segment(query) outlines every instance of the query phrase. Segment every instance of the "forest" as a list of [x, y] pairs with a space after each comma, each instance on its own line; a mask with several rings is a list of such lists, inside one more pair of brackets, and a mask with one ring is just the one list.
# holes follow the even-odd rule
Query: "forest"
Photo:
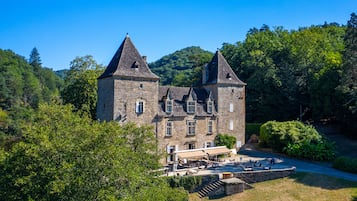
[[[239, 78], [246, 83], [246, 108], [247, 122], [263, 123], [269, 120], [276, 120], [280, 121], [295, 120], [312, 123], [322, 122], [342, 124], [345, 133], [353, 137], [357, 128], [353, 122], [357, 122], [356, 95], [356, 53], [357, 23], [356, 15], [352, 14], [347, 26], [334, 23], [328, 23], [301, 28], [297, 30], [287, 30], [282, 27], [271, 28], [265, 24], [260, 28], [253, 28], [248, 31], [244, 41], [239, 41], [233, 44], [223, 43], [220, 50]], [[200, 82], [202, 67], [210, 61], [212, 54], [197, 47], [189, 47], [166, 56], [155, 62], [149, 64], [153, 72], [161, 76], [161, 85], [189, 86], [196, 85]], [[191, 55], [194, 51], [196, 55], [203, 55], [198, 58]], [[186, 59], [181, 59], [184, 54]]]
[[[181, 189], [171, 189], [165, 180], [156, 179], [149, 171], [158, 167], [159, 154], [154, 151], [153, 127], [139, 128], [132, 124], [122, 127], [117, 124], [97, 122], [95, 116], [97, 97], [97, 78], [103, 71], [105, 66], [97, 63], [91, 55], [73, 58], [68, 70], [57, 72], [42, 66], [39, 50], [33, 48], [28, 59], [10, 50], [0, 50], [0, 172], [2, 176], [0, 180], [0, 196], [5, 200], [69, 200], [74, 197], [78, 200], [141, 200], [158, 196], [154, 200], [187, 200], [187, 194]], [[353, 13], [346, 25], [331, 23], [300, 28], [296, 30], [287, 30], [282, 27], [270, 27], [266, 25], [248, 30], [246, 38], [233, 44], [223, 43], [219, 49], [240, 79], [247, 84], [246, 91], [246, 121], [250, 123], [256, 122], [298, 120], [311, 123], [320, 122], [338, 124], [344, 128], [343, 133], [357, 139], [357, 93], [357, 16]], [[194, 46], [179, 50], [149, 64], [152, 71], [160, 77], [160, 85], [191, 86], [200, 84], [201, 71], [205, 64], [209, 62], [213, 53]], [[114, 147], [114, 143], [122, 145]]]

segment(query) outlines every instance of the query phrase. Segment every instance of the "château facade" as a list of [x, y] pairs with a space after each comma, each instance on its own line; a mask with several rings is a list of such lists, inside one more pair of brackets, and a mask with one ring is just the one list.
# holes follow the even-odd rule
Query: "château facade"
[[[159, 86], [159, 77], [150, 71], [146, 61], [146, 57], [142, 57], [127, 35], [104, 72], [98, 79], [98, 91], [97, 118], [102, 121], [116, 121], [121, 124], [134, 121], [137, 125], [149, 124], [154, 125], [159, 149], [168, 153], [166, 158], [162, 162], [168, 164], [176, 162], [179, 157], [184, 158], [195, 157], [205, 149], [213, 150], [215, 137], [220, 133], [235, 136], [237, 140], [236, 145], [238, 149], [245, 141], [245, 85], [236, 75], [220, 52], [216, 52], [209, 64], [204, 67], [202, 74], [202, 85], [194, 87]], [[199, 150], [195, 155], [194, 150]], [[185, 152], [192, 154], [183, 154]]]

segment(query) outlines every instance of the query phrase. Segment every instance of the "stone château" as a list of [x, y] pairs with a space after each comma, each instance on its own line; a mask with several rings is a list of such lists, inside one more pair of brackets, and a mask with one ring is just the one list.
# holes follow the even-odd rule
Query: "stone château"
[[210, 62], [204, 68], [202, 74], [202, 82], [200, 86], [190, 87], [160, 86], [158, 76], [151, 72], [146, 61], [146, 57], [142, 57], [132, 42], [129, 36], [126, 36], [104, 72], [98, 79], [98, 93], [97, 118], [102, 121], [116, 121], [121, 124], [133, 121], [139, 125], [148, 124], [154, 125], [159, 149], [168, 153], [167, 158], [162, 161], [166, 164], [171, 164], [180, 159], [201, 156], [207, 149], [216, 154], [220, 153], [219, 149], [215, 150], [214, 140], [217, 134], [227, 134], [237, 137], [236, 147], [238, 148], [244, 144], [245, 140], [245, 84], [235, 74], [221, 53], [217, 51]]

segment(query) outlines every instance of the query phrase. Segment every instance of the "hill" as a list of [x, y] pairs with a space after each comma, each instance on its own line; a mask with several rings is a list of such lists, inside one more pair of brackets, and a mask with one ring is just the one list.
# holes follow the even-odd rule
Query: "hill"
[[211, 52], [204, 50], [199, 47], [195, 46], [191, 46], [177, 51], [171, 54], [167, 55], [156, 61], [148, 64], [150, 68], [156, 75], [160, 76], [160, 81], [161, 85], [189, 86], [194, 84], [200, 80], [201, 76], [201, 69], [203, 65], [209, 62], [213, 55]]
[[63, 80], [58, 77], [50, 68], [43, 68], [41, 65], [38, 51], [35, 59], [31, 62], [27, 61], [24, 57], [17, 54], [10, 50], [4, 50], [0, 49], [0, 128], [0, 144], [4, 143], [2, 138], [14, 135], [16, 136], [20, 135], [23, 124], [31, 121], [31, 113], [32, 109], [36, 109], [41, 102], [50, 102], [54, 97], [57, 98], [59, 94], [59, 90], [63, 83]]
[[10, 50], [0, 50], [0, 107], [5, 110], [7, 110], [15, 106], [27, 106], [36, 107], [40, 101], [49, 101], [52, 95], [58, 93], [58, 90], [62, 83], [62, 81], [50, 68], [42, 68], [40, 63], [32, 66], [24, 57], [17, 54]]
[[67, 69], [62, 69], [64, 70], [59, 70], [55, 71], [55, 74], [59, 77], [64, 80], [66, 76], [66, 74], [67, 74], [69, 70]]

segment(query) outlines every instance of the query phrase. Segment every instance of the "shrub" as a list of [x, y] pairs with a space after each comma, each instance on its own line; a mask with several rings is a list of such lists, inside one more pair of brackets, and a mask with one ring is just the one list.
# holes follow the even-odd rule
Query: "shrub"
[[282, 152], [285, 147], [290, 144], [300, 143], [304, 141], [311, 142], [318, 142], [322, 140], [322, 136], [311, 126], [307, 126], [302, 123], [298, 121], [291, 121], [283, 122], [269, 121], [265, 123], [260, 127], [260, 139], [262, 145], [267, 145], [275, 150], [275, 151]]
[[193, 190], [202, 185], [202, 176], [193, 176], [177, 177], [173, 176], [175, 177], [168, 177], [168, 179], [167, 179], [170, 186], [170, 187], [175, 188], [182, 187], [186, 190], [190, 192], [194, 192], [195, 191]]
[[267, 146], [273, 148], [273, 150], [280, 152], [284, 152], [291, 156], [299, 157], [304, 158], [315, 160], [332, 160], [335, 156], [335, 150], [334, 143], [330, 142], [322, 137], [312, 126], [308, 125], [304, 125], [303, 123], [296, 121], [279, 122], [273, 121], [269, 121], [262, 125], [260, 129], [260, 146]]
[[344, 171], [353, 173], [357, 173], [357, 158], [343, 157], [337, 157], [333, 162], [333, 168], [335, 168]]
[[317, 143], [311, 143], [307, 141], [303, 141], [302, 143], [289, 144], [284, 148], [284, 152], [291, 156], [310, 159], [315, 160], [321, 161], [326, 160], [330, 160], [334, 159], [335, 155], [334, 148], [334, 143], [324, 140], [322, 141]]
[[236, 142], [236, 137], [226, 134], [218, 134], [215, 139], [215, 145], [220, 146], [225, 146], [230, 149], [234, 148], [234, 146]]

